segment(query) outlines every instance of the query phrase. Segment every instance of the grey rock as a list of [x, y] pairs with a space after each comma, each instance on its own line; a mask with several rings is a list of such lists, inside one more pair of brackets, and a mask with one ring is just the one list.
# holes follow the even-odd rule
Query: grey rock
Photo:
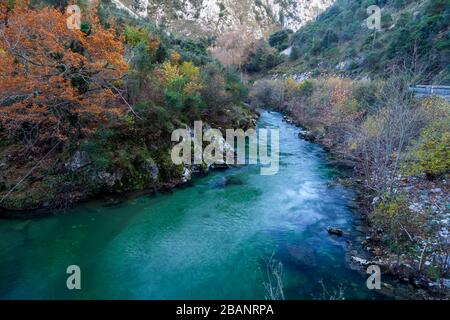
[[98, 172], [96, 176], [96, 181], [109, 187], [113, 187], [116, 183], [120, 179], [116, 173], [112, 173], [102, 170]]
[[450, 289], [450, 279], [443, 279], [442, 282], [443, 286], [448, 289]]
[[183, 172], [182, 177], [181, 179], [182, 183], [186, 183], [190, 181], [192, 178], [192, 171], [189, 169], [185, 167]]
[[159, 170], [158, 166], [153, 159], [150, 158], [146, 160], [142, 166], [142, 168], [148, 173], [150, 181], [157, 181], [159, 177]]
[[327, 230], [330, 235], [335, 235], [341, 237], [344, 235], [344, 232], [341, 230], [337, 228], [331, 227], [330, 226]]
[[375, 197], [372, 202], [372, 205], [377, 205], [380, 201], [381, 200], [380, 197]]
[[351, 257], [351, 258], [354, 262], [363, 266], [365, 266], [369, 265], [369, 262], [365, 259], [354, 256]]
[[311, 131], [301, 131], [298, 136], [299, 136], [299, 138], [310, 142], [314, 142], [316, 139], [314, 135]]
[[409, 206], [409, 210], [416, 213], [420, 212], [422, 210], [422, 206], [418, 203], [414, 203]]
[[0, 160], [0, 169], [5, 169], [7, 167], [7, 163], [5, 159], [1, 159], [3, 160]]
[[75, 153], [69, 161], [65, 165], [68, 170], [73, 171], [78, 171], [83, 168], [91, 164], [93, 162], [92, 161], [88, 153], [84, 151], [76, 151]]

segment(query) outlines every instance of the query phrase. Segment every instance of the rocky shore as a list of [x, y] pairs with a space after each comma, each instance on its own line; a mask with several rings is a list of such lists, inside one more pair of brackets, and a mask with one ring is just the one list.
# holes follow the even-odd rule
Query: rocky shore
[[[205, 165], [185, 165], [175, 166], [170, 159], [170, 149], [165, 148], [159, 151], [159, 155], [153, 158], [147, 150], [139, 151], [139, 155], [128, 163], [118, 163], [107, 168], [99, 168], [95, 160], [96, 155], [82, 150], [76, 150], [65, 161], [55, 158], [42, 163], [40, 168], [30, 171], [27, 178], [19, 188], [5, 177], [10, 173], [14, 173], [18, 176], [24, 176], [27, 169], [18, 165], [12, 158], [0, 157], [0, 168], [5, 171], [4, 177], [0, 176], [0, 193], [4, 199], [0, 204], [0, 219], [28, 219], [49, 216], [81, 203], [95, 199], [105, 200], [105, 205], [116, 203], [131, 197], [160, 192], [167, 192], [187, 185], [196, 176], [206, 175], [211, 171], [228, 169], [228, 164]], [[246, 129], [255, 126], [259, 115], [257, 111], [252, 111], [238, 121], [239, 127]], [[228, 152], [231, 148], [223, 138], [219, 143], [223, 152]], [[54, 170], [51, 179], [45, 176], [50, 170]], [[205, 124], [205, 130], [210, 129], [209, 125]], [[6, 190], [12, 190], [8, 194]]]

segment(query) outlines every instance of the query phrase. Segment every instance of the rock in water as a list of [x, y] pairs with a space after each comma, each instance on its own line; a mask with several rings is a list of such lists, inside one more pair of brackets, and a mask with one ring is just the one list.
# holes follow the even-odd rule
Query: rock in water
[[344, 232], [341, 230], [337, 228], [329, 227], [327, 230], [330, 235], [335, 235], [341, 237], [344, 235]]
[[310, 131], [301, 131], [298, 136], [299, 136], [299, 138], [309, 142], [315, 142], [316, 140], [316, 138], [314, 134]]

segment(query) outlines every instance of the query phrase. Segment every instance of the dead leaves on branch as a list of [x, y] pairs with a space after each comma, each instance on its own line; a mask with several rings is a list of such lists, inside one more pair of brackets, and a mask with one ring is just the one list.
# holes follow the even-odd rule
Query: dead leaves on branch
[[9, 11], [4, 4], [0, 4], [0, 130], [0, 135], [6, 138], [21, 139], [33, 127], [34, 142], [54, 140], [59, 141], [91, 132], [97, 125], [125, 111], [124, 104], [118, 97], [120, 89], [116, 87], [125, 76], [127, 65], [123, 58], [124, 49], [122, 43], [113, 30], [103, 28], [94, 14], [87, 14], [91, 28], [88, 36], [79, 30], [68, 30], [66, 22], [68, 17], [56, 9], [48, 8], [37, 10], [30, 9], [25, 2], [19, 1], [13, 10]]

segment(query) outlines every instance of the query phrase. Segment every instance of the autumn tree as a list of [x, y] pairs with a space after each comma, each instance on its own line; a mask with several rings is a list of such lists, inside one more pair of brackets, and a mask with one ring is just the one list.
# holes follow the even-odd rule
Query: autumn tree
[[100, 123], [126, 110], [126, 103], [120, 88], [128, 66], [123, 59], [123, 46], [113, 30], [106, 30], [100, 25], [92, 7], [90, 14], [86, 13], [84, 23], [89, 24], [88, 33], [77, 29], [69, 29], [66, 22], [69, 16], [54, 8], [47, 8], [36, 10], [30, 8], [27, 0], [17, 0], [15, 6], [9, 6], [2, 1], [0, 7], [0, 137], [24, 141], [26, 147], [51, 145], [80, 137], [89, 133]]

